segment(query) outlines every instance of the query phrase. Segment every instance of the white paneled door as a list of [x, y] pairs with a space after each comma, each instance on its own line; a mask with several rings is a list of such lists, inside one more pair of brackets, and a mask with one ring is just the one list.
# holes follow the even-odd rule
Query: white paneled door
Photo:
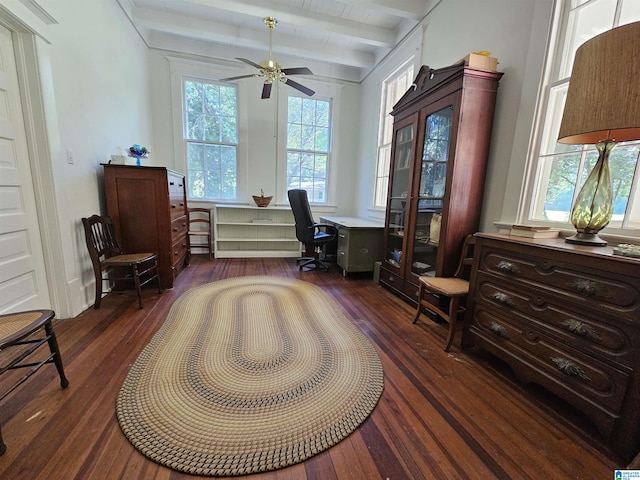
[[0, 313], [13, 312], [39, 308], [50, 308], [50, 300], [48, 290], [29, 159], [28, 154], [11, 32], [0, 25]]

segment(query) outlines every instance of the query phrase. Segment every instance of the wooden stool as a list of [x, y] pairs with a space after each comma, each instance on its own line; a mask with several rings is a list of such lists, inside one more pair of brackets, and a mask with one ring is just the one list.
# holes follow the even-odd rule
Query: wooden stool
[[[0, 349], [2, 353], [0, 369], [0, 375], [9, 370], [21, 368], [31, 368], [8, 389], [0, 394], [0, 402], [41, 367], [48, 363], [54, 363], [58, 371], [61, 381], [61, 387], [66, 388], [69, 383], [64, 373], [63, 366], [53, 327], [51, 322], [56, 314], [51, 310], [36, 310], [10, 314], [0, 315]], [[25, 359], [46, 343], [48, 343], [50, 354], [43, 360], [31, 363], [24, 363]], [[6, 445], [3, 440], [0, 428], [0, 456], [6, 452]], [[9, 356], [5, 363], [6, 352], [15, 350], [15, 357]], [[44, 329], [44, 336], [35, 335], [40, 329]], [[10, 350], [11, 347], [19, 347]]]

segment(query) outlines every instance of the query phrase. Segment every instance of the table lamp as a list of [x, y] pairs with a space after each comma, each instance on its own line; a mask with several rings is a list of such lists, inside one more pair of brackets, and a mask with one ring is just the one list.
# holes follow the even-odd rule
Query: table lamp
[[592, 38], [579, 47], [576, 53], [559, 134], [558, 142], [565, 144], [595, 144], [600, 156], [572, 205], [571, 221], [577, 231], [575, 235], [564, 239], [569, 243], [596, 246], [603, 246], [608, 243], [597, 235], [610, 221], [613, 211], [612, 185], [608, 159], [610, 151], [619, 142], [640, 139], [640, 21], [615, 28]]

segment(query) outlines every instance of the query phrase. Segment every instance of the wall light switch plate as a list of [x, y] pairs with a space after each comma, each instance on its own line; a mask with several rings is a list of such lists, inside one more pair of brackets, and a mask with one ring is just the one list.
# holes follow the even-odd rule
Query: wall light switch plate
[[71, 149], [67, 148], [66, 151], [66, 156], [68, 165], [69, 164], [74, 164], [74, 162], [73, 153]]

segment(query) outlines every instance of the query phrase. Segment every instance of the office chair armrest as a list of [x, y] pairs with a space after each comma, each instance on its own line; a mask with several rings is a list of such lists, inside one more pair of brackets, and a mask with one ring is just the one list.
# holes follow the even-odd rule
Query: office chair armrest
[[311, 226], [315, 229], [317, 229], [324, 230], [326, 234], [327, 233], [334, 235], [337, 235], [338, 231], [336, 227], [335, 226], [331, 224], [320, 223], [316, 223]]

